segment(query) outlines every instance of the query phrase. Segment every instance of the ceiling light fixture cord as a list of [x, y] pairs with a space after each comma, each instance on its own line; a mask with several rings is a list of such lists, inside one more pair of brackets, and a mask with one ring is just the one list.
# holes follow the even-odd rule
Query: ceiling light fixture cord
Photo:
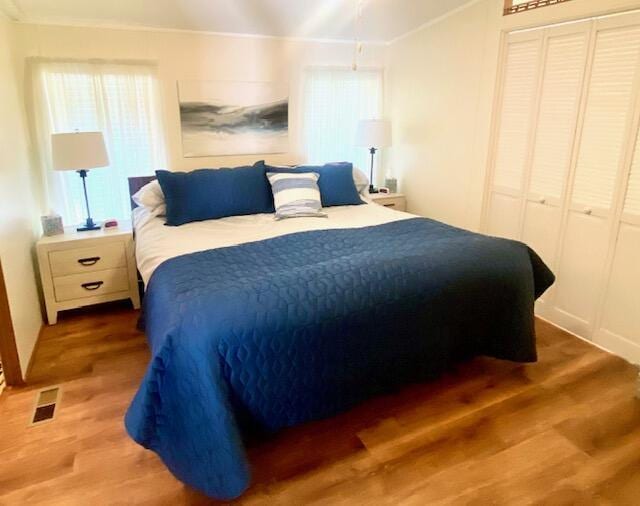
[[358, 60], [359, 56], [362, 52], [363, 46], [360, 35], [361, 33], [361, 24], [364, 0], [356, 0], [356, 13], [354, 23], [354, 52], [352, 66], [353, 71], [358, 71]]

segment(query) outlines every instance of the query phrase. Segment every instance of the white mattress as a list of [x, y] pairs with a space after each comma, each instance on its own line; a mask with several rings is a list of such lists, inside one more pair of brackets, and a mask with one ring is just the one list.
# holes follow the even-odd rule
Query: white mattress
[[146, 208], [135, 208], [133, 215], [135, 237], [137, 266], [146, 285], [157, 267], [164, 261], [177, 256], [194, 252], [251, 242], [302, 231], [329, 229], [358, 228], [416, 217], [408, 213], [397, 211], [370, 202], [366, 205], [352, 206], [342, 206], [322, 208], [329, 215], [325, 218], [293, 218], [276, 221], [273, 214], [264, 214], [232, 217], [191, 223], [176, 227], [164, 226], [164, 217], [153, 217]]

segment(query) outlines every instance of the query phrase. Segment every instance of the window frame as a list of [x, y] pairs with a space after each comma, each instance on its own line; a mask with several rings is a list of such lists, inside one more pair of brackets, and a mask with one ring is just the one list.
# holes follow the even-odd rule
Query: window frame
[[[95, 206], [91, 195], [97, 183], [90, 175], [88, 182], [92, 212], [99, 221], [113, 217], [127, 221], [131, 219], [129, 212], [122, 211], [130, 209], [129, 196], [126, 190], [126, 177], [152, 173], [158, 169], [167, 169], [169, 164], [169, 137], [166, 128], [165, 107], [157, 60], [84, 59], [64, 58], [30, 57], [27, 61], [27, 74], [30, 85], [31, 101], [29, 109], [29, 121], [36, 148], [37, 163], [42, 184], [40, 190], [43, 208], [50, 209], [61, 214], [66, 225], [77, 223], [86, 213], [83, 200], [70, 197], [77, 189], [79, 178], [71, 172], [54, 171], [51, 165], [50, 137], [52, 133], [76, 130], [83, 131], [87, 128], [70, 125], [61, 129], [54, 127], [52, 119], [54, 115], [46, 85], [47, 75], [60, 74], [87, 76], [100, 82], [99, 89], [95, 87], [95, 97], [100, 97], [95, 103], [97, 117], [106, 122], [103, 128], [90, 128], [104, 133], [110, 160], [109, 167], [118, 163], [115, 154], [123, 150], [112, 150], [114, 142], [120, 144], [128, 135], [114, 137], [111, 119], [109, 110], [115, 111], [114, 102], [109, 103], [104, 92], [120, 78], [143, 79], [138, 83], [131, 85], [131, 89], [137, 93], [146, 90], [144, 102], [147, 112], [144, 119], [149, 129], [148, 136], [149, 144], [145, 145], [152, 163], [135, 173], [125, 170], [125, 180], [122, 184], [119, 178], [101, 187], [109, 189], [116, 183], [121, 196], [116, 207], [111, 208], [101, 214], [94, 210]], [[128, 124], [122, 126], [115, 132], [127, 132]], [[56, 72], [56, 65], [64, 71]], [[116, 81], [111, 81], [115, 75]]]

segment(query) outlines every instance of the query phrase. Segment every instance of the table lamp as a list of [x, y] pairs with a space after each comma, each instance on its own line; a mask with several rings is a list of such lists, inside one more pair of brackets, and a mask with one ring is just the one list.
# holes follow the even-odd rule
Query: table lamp
[[371, 155], [370, 180], [369, 193], [376, 193], [378, 192], [373, 183], [373, 179], [374, 157], [376, 152], [379, 148], [391, 146], [391, 125], [388, 120], [378, 119], [370, 119], [368, 120], [361, 120], [358, 125], [356, 140], [356, 145], [368, 147]]
[[52, 161], [54, 170], [76, 170], [82, 179], [87, 215], [86, 223], [76, 229], [79, 231], [87, 231], [100, 229], [100, 226], [95, 223], [91, 217], [86, 185], [86, 180], [88, 169], [108, 166], [109, 162], [102, 132], [77, 132], [69, 133], [51, 134], [52, 148]]

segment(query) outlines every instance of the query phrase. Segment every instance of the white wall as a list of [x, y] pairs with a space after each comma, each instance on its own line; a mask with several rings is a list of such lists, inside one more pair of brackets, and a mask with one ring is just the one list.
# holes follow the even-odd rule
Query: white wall
[[[259, 157], [275, 163], [302, 161], [303, 150], [300, 125], [302, 74], [306, 65], [351, 66], [353, 52], [353, 43], [318, 42], [276, 38], [232, 36], [163, 30], [140, 30], [19, 24], [16, 29], [21, 40], [22, 56], [81, 59], [131, 59], [157, 62], [163, 97], [165, 124], [168, 145], [169, 165], [170, 170], [186, 170], [202, 167], [233, 166], [255, 161]], [[177, 93], [177, 80], [272, 81], [290, 83], [290, 153], [267, 155], [182, 158]], [[360, 62], [362, 66], [383, 67], [386, 47], [382, 45], [366, 45]]]
[[[193, 158], [182, 158], [176, 82], [180, 80], [283, 81], [290, 84], [290, 153], [264, 156], [276, 164], [303, 160], [301, 129], [301, 78], [305, 65], [350, 65], [353, 52], [352, 43], [328, 43], [272, 38], [246, 37], [153, 30], [131, 30], [19, 24], [9, 26], [3, 19], [0, 23], [0, 201], [0, 250], [5, 268], [21, 357], [26, 366], [41, 322], [30, 252], [39, 205], [34, 205], [21, 97], [25, 89], [25, 57], [88, 59], [132, 59], [157, 61], [161, 84], [170, 170], [185, 170], [206, 166], [230, 166], [254, 161], [258, 156]], [[476, 0], [394, 42], [389, 46], [367, 46], [359, 64], [363, 66], [382, 66], [386, 63], [386, 115], [393, 119], [394, 146], [382, 155], [399, 179], [411, 211], [471, 229], [479, 229], [501, 31], [551, 23], [640, 7], [640, 0], [578, 0], [507, 17], [501, 15], [502, 0]], [[10, 61], [13, 49], [15, 62]]]
[[42, 324], [41, 312], [32, 257], [35, 225], [40, 212], [34, 202], [32, 190], [33, 183], [29, 157], [23, 102], [18, 89], [12, 50], [14, 43], [12, 26], [0, 13], [0, 251], [22, 372], [25, 374]]
[[393, 42], [389, 47], [387, 80], [388, 86], [387, 108], [393, 120], [394, 145], [386, 158], [387, 165], [393, 169], [407, 198], [409, 211], [477, 231], [480, 226], [495, 85], [498, 66], [501, 32], [640, 8], [640, 0], [578, 0], [510, 16], [502, 16], [503, 0], [473, 0], [461, 8]]
[[477, 202], [469, 197], [481, 183], [480, 143], [477, 138], [479, 118], [487, 111], [480, 110], [480, 103], [492, 91], [483, 87], [483, 75], [487, 57], [487, 46], [496, 43], [488, 40], [490, 12], [494, 2], [480, 1], [466, 8], [391, 44], [388, 59], [389, 63], [390, 111], [393, 119], [394, 139], [390, 157], [386, 158], [399, 179], [402, 191], [407, 194], [409, 211], [460, 226], [474, 227], [473, 216], [480, 211]]
[[[182, 158], [177, 93], [177, 80], [282, 81], [290, 84], [290, 149], [288, 153], [264, 156], [266, 160], [275, 163], [295, 162], [304, 159], [300, 125], [302, 74], [305, 67], [311, 65], [350, 66], [353, 53], [353, 43], [333, 43], [259, 37], [228, 36], [172, 31], [138, 30], [36, 25], [9, 23], [0, 13], [0, 256], [3, 262], [22, 370], [26, 371], [42, 322], [32, 254], [36, 234], [40, 233], [39, 217], [45, 209], [40, 169], [30, 167], [30, 149], [24, 103], [29, 108], [30, 84], [25, 79], [28, 57], [153, 61], [157, 63], [162, 94], [169, 166], [170, 170], [187, 170], [200, 167], [232, 166], [255, 161], [258, 155], [228, 157]], [[383, 67], [386, 47], [373, 45], [366, 47], [359, 63], [363, 66]]]

